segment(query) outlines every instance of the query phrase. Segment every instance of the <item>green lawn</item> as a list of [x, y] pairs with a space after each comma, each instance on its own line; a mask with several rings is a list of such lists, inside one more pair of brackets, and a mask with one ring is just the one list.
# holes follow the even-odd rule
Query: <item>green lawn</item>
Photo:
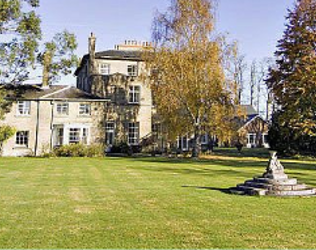
[[[230, 157], [225, 157], [220, 154], [198, 162], [187, 160], [171, 160], [160, 158], [65, 158], [61, 159], [9, 158], [0, 158], [0, 248], [191, 248], [316, 248], [316, 198], [284, 198], [239, 196], [227, 194], [226, 189], [263, 172], [267, 162], [266, 158], [243, 157], [237, 154]], [[287, 161], [283, 162], [287, 172], [291, 177], [295, 177], [309, 185], [316, 186], [316, 172], [315, 162]]]

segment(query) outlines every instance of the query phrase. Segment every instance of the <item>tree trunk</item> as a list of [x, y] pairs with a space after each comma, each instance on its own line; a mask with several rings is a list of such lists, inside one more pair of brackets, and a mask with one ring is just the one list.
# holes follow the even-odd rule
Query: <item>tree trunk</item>
[[198, 124], [194, 126], [194, 138], [192, 142], [192, 158], [196, 159], [200, 157], [199, 156], [201, 151], [201, 128], [200, 124]]
[[52, 59], [51, 54], [49, 51], [47, 51], [44, 53], [43, 64], [43, 72], [42, 83], [42, 87], [49, 87], [49, 71]]

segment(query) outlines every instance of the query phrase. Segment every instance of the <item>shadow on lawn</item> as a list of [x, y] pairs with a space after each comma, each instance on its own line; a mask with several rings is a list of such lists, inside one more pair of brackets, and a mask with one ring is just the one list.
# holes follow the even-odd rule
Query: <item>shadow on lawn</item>
[[[134, 158], [134, 160], [149, 163], [155, 163], [155, 166], [145, 165], [134, 167], [138, 169], [140, 168], [147, 171], [162, 172], [169, 174], [190, 174], [216, 177], [225, 176], [243, 178], [246, 180], [255, 176], [263, 175], [268, 163], [268, 159], [265, 161], [253, 161], [248, 159], [243, 160], [242, 158], [234, 159], [221, 159], [199, 160], [199, 161], [188, 159], [151, 158]], [[311, 171], [316, 170], [315, 162], [307, 162], [309, 163], [302, 162], [290, 161], [282, 162], [281, 158], [281, 162], [285, 168], [285, 171], [290, 178], [298, 178], [298, 181], [312, 186], [316, 186], [316, 178], [314, 173], [304, 172], [300, 172], [300, 170], [306, 171]], [[213, 190], [226, 191], [221, 189], [213, 187]], [[224, 167], [220, 169], [213, 167], [214, 165]], [[258, 171], [254, 169], [249, 171], [251, 168], [262, 169]], [[170, 166], [166, 166], [166, 164], [170, 164]]]
[[187, 188], [202, 189], [206, 190], [219, 191], [226, 194], [233, 194], [231, 193], [229, 188], [221, 188], [211, 187], [195, 186], [182, 186], [183, 188]]
[[[265, 161], [258, 161], [240, 158], [238, 159], [210, 159], [194, 160], [187, 158], [188, 159], [180, 158], [170, 158], [158, 157], [154, 158], [150, 157], [151, 158], [133, 158], [134, 161], [139, 161], [143, 162], [159, 164], [160, 163], [164, 164], [168, 163], [174, 165], [189, 165], [193, 167], [198, 166], [209, 166], [211, 170], [212, 165], [216, 165], [226, 167], [247, 168], [249, 167], [254, 168], [261, 168], [264, 170], [268, 164], [268, 159]], [[294, 170], [316, 170], [316, 162], [310, 162], [306, 163], [288, 160], [284, 163], [281, 158], [281, 162], [285, 169]], [[165, 169], [170, 169], [169, 167]]]
[[204, 168], [188, 168], [178, 167], [174, 168], [158, 166], [153, 167], [149, 166], [140, 166], [136, 167], [131, 167], [129, 168], [140, 169], [145, 171], [156, 172], [162, 172], [168, 174], [194, 175], [213, 176], [217, 177], [218, 176], [235, 176], [249, 178], [249, 172], [245, 171], [241, 171], [233, 169], [220, 169]]

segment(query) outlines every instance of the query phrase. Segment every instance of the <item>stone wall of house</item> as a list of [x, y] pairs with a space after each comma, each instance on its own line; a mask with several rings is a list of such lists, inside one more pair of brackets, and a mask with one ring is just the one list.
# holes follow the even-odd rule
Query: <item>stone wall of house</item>
[[17, 104], [15, 103], [12, 104], [11, 112], [10, 112], [5, 115], [5, 119], [1, 121], [1, 124], [5, 124], [9, 125], [13, 127], [18, 131], [29, 131], [29, 145], [27, 148], [18, 146], [15, 143], [15, 136], [11, 137], [3, 146], [3, 150], [2, 155], [5, 156], [10, 156], [31, 155], [34, 153], [35, 143], [36, 132], [37, 106], [37, 102], [31, 102], [30, 115], [21, 116], [23, 115], [17, 115]]
[[[128, 122], [139, 122], [139, 134], [140, 142], [144, 136], [145, 137], [151, 134], [152, 130], [152, 93], [149, 84], [145, 82], [142, 76], [142, 71], [144, 70], [144, 66], [143, 62], [123, 60], [116, 60], [96, 59], [94, 64], [96, 67], [97, 74], [93, 76], [87, 75], [89, 73], [84, 69], [88, 67], [82, 68], [78, 75], [77, 83], [77, 87], [83, 90], [88, 88], [78, 84], [84, 83], [84, 79], [90, 79], [91, 91], [92, 94], [105, 98], [109, 98], [111, 102], [104, 111], [104, 122], [115, 122], [115, 138], [116, 142], [125, 141], [127, 140], [128, 132]], [[140, 98], [139, 103], [129, 103], [129, 90], [130, 86], [140, 86]], [[127, 69], [128, 65], [137, 65], [138, 72], [136, 77], [127, 76]], [[100, 74], [100, 64], [109, 64], [110, 75], [104, 75]]]
[[11, 112], [7, 113], [4, 120], [0, 123], [9, 125], [13, 127], [18, 131], [28, 131], [29, 134], [28, 139], [28, 147], [16, 145], [16, 135], [10, 138], [3, 146], [2, 156], [11, 156], [40, 155], [51, 150], [53, 146], [52, 144], [53, 126], [60, 125], [68, 127], [75, 125], [86, 126], [90, 128], [89, 144], [100, 143], [104, 143], [104, 131], [103, 114], [104, 102], [91, 102], [91, 115], [86, 116], [84, 115], [79, 115], [79, 107], [80, 103], [86, 103], [84, 102], [68, 102], [69, 106], [69, 115], [58, 115], [56, 112], [56, 104], [59, 102], [53, 101], [43, 101], [31, 101], [30, 115], [17, 115], [17, 104], [13, 102]]

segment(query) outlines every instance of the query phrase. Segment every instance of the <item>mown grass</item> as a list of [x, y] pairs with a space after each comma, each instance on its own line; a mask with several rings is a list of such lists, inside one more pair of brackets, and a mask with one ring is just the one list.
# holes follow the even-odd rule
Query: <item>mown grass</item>
[[[229, 157], [217, 154], [198, 161], [158, 158], [61, 158], [44, 159], [26, 158], [0, 158], [0, 248], [165, 248], [316, 248], [316, 221], [315, 216], [316, 198], [284, 198], [239, 196], [227, 194], [227, 189], [263, 172], [268, 160], [263, 157], [254, 157], [235, 155]], [[308, 185], [316, 186], [316, 172], [315, 162], [306, 162], [285, 160], [284, 164], [287, 172], [291, 177], [297, 177]]]

